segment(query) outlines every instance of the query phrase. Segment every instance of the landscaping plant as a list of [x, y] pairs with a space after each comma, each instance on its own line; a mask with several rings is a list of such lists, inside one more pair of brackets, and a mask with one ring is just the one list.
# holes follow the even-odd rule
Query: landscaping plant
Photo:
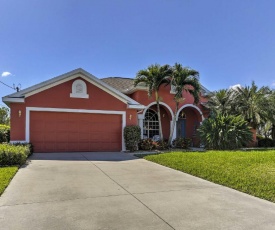
[[10, 141], [10, 128], [9, 126], [0, 124], [0, 143], [8, 142], [7, 143]]
[[243, 147], [252, 142], [253, 138], [252, 133], [246, 122], [242, 116], [224, 115], [220, 114], [215, 115], [204, 120], [198, 131], [200, 135], [200, 139], [207, 149], [215, 149], [220, 150], [233, 149], [237, 149]]
[[132, 151], [130, 152], [137, 150], [138, 148], [138, 144], [140, 140], [141, 132], [140, 127], [138, 126], [126, 126], [124, 129], [124, 137], [126, 149]]
[[[166, 85], [170, 83], [170, 76], [172, 72], [172, 68], [168, 65], [164, 65], [162, 66], [158, 64], [153, 64], [155, 65], [150, 65], [147, 69], [141, 70], [138, 72], [134, 81], [134, 86], [136, 86], [140, 83], [144, 83], [148, 88], [148, 95], [150, 98], [154, 92], [155, 96], [155, 100], [157, 105], [157, 108], [158, 120], [161, 121], [160, 110], [160, 103], [161, 99], [159, 95], [159, 89], [161, 85], [166, 84]], [[160, 140], [163, 140], [162, 124], [163, 123], [159, 122], [159, 132]]]
[[180, 137], [175, 139], [174, 139], [172, 143], [172, 146], [176, 148], [184, 149], [188, 149], [191, 145], [192, 140], [189, 138]]
[[156, 142], [154, 142], [151, 138], [147, 138], [145, 139], [141, 139], [139, 143], [139, 149], [142, 150], [150, 150], [150, 151], [156, 148]]
[[3, 144], [0, 144], [0, 166], [2, 166], [23, 165], [26, 161], [27, 157], [31, 155], [32, 154], [32, 150], [31, 145], [27, 144], [23, 145]]

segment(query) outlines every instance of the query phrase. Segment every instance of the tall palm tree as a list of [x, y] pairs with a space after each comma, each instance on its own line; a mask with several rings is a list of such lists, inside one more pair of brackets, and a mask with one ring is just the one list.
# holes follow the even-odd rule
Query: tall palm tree
[[175, 128], [176, 120], [176, 116], [178, 111], [179, 105], [179, 103], [183, 101], [184, 100], [183, 93], [184, 91], [188, 92], [193, 96], [195, 104], [199, 102], [200, 85], [199, 80], [199, 72], [196, 71], [187, 67], [182, 67], [182, 65], [178, 63], [174, 63], [176, 64], [173, 67], [173, 71], [171, 81], [171, 86], [174, 86], [175, 94], [174, 99], [176, 106], [174, 113], [173, 119], [172, 126], [168, 142], [169, 145], [171, 145], [173, 133]]
[[[274, 141], [275, 139], [275, 91], [270, 90], [262, 99], [259, 106], [262, 111], [264, 114], [264, 118], [260, 128], [263, 130], [268, 131], [270, 131], [271, 137]], [[265, 130], [266, 129], [268, 130]]]
[[265, 115], [265, 110], [263, 110], [261, 105], [263, 101], [266, 96], [270, 91], [268, 87], [261, 87], [259, 90], [254, 81], [252, 81], [252, 86], [238, 87], [235, 90], [235, 98], [234, 100], [236, 108], [236, 111], [239, 115], [240, 113], [253, 129], [256, 129], [259, 125], [262, 119], [264, 119]]
[[234, 104], [233, 106], [234, 98], [234, 90], [232, 89], [222, 89], [212, 93], [209, 95], [209, 99], [205, 105], [211, 112], [215, 114], [220, 113], [223, 115], [228, 114], [228, 115], [234, 113]]
[[162, 84], [169, 84], [170, 80], [170, 76], [172, 72], [171, 67], [168, 65], [164, 65], [162, 66], [158, 64], [153, 64], [155, 65], [150, 65], [147, 69], [141, 70], [138, 72], [134, 81], [134, 86], [137, 86], [140, 82], [145, 83], [145, 84], [148, 88], [148, 96], [151, 97], [154, 91], [155, 95], [155, 99], [157, 106], [157, 112], [159, 124], [159, 132], [160, 140], [163, 140], [162, 126], [161, 121], [160, 111], [160, 107], [159, 103], [160, 103], [159, 89]]

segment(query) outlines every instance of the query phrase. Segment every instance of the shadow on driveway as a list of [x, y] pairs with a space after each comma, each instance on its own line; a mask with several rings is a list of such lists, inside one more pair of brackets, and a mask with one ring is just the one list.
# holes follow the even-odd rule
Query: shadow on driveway
[[63, 153], [35, 153], [28, 159], [31, 160], [51, 160], [72, 161], [113, 161], [117, 162], [122, 161], [127, 161], [139, 159], [127, 153], [121, 152], [65, 152]]

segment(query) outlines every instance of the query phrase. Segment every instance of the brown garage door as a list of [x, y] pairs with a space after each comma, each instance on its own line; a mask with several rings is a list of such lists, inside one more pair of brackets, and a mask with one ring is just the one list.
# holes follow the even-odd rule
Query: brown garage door
[[34, 146], [34, 152], [56, 152], [99, 151], [121, 151], [122, 147], [122, 115], [102, 114], [74, 113], [58, 112], [40, 112], [32, 111], [30, 114], [30, 141]]

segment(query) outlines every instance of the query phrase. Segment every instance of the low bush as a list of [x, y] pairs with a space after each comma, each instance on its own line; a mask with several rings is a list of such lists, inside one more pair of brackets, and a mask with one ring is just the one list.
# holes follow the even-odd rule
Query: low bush
[[258, 142], [258, 147], [274, 147], [275, 145], [275, 141], [269, 138], [261, 138], [263, 139], [259, 139]]
[[160, 140], [156, 142], [156, 144], [155, 148], [158, 150], [164, 150], [169, 149], [168, 140]]
[[138, 144], [141, 138], [141, 131], [139, 126], [126, 126], [124, 129], [124, 137], [126, 149], [132, 151], [130, 152], [137, 150], [138, 148]]
[[183, 149], [188, 149], [191, 145], [192, 140], [189, 138], [180, 137], [175, 139], [174, 139], [172, 143], [173, 147]]
[[10, 128], [9, 126], [0, 124], [0, 143], [8, 142], [7, 143], [10, 141]]
[[139, 145], [139, 149], [142, 150], [150, 150], [150, 151], [156, 148], [157, 143], [152, 140], [151, 138], [146, 138], [148, 139], [144, 139], [140, 140]]
[[16, 142], [14, 143], [13, 143], [10, 145], [17, 146], [25, 146], [29, 149], [28, 153], [28, 157], [33, 154], [33, 147], [32, 143], [29, 143], [25, 142], [27, 143]]
[[30, 144], [17, 144], [15, 145], [11, 144], [7, 144], [3, 143], [5, 144], [0, 144], [0, 165], [3, 166], [19, 165], [23, 165], [26, 161], [27, 157], [31, 155], [32, 153], [32, 148]]

